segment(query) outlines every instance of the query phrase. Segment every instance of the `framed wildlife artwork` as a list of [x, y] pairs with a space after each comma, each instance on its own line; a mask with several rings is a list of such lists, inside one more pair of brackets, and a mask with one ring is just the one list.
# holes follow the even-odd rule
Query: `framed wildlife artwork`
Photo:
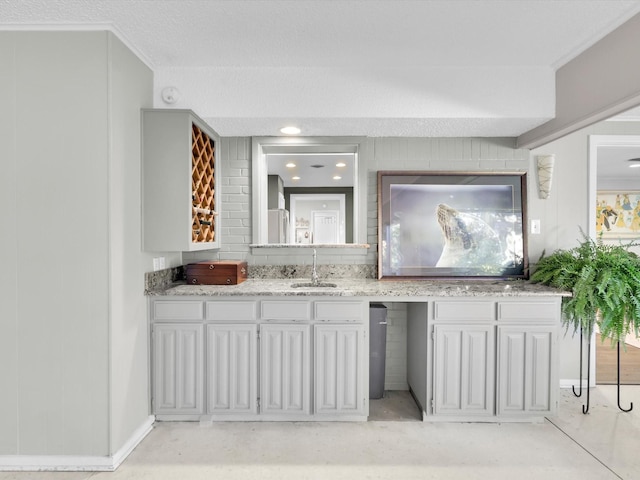
[[526, 172], [463, 172], [379, 171], [378, 176], [378, 278], [435, 278], [512, 279], [528, 277], [526, 217]]
[[596, 233], [604, 238], [614, 239], [625, 238], [640, 238], [640, 191], [598, 191], [596, 201]]

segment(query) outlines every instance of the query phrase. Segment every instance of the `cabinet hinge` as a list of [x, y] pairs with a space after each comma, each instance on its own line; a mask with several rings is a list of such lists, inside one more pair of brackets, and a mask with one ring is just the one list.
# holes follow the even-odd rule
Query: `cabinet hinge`
[[259, 412], [260, 409], [260, 397], [257, 397], [257, 408]]
[[431, 340], [433, 341], [435, 338], [434, 330], [432, 329], [430, 333]]
[[431, 398], [430, 402], [432, 411], [434, 410], [435, 404], [435, 403], [433, 398]]

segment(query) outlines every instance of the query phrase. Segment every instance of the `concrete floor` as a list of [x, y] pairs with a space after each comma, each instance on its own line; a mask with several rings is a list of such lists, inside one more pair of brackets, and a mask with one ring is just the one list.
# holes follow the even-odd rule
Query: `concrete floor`
[[0, 473], [0, 480], [134, 480], [289, 479], [301, 480], [310, 479], [413, 479], [570, 480], [640, 479], [640, 386], [624, 386], [622, 392], [622, 406], [626, 408], [631, 400], [637, 405], [630, 414], [617, 410], [615, 386], [599, 386], [591, 390], [591, 407], [588, 415], [582, 415], [582, 400], [574, 397], [570, 390], [561, 390], [558, 415], [538, 424], [423, 423], [406, 417], [403, 422], [385, 420], [356, 423], [217, 423], [202, 425], [195, 423], [159, 423], [115, 473]]

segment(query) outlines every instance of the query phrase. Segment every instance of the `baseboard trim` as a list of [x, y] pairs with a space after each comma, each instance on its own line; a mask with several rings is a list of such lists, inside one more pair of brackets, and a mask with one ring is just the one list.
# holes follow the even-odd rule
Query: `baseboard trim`
[[[579, 387], [582, 385], [583, 388], [586, 388], [588, 382], [584, 379], [580, 380], [581, 379], [560, 379], [559, 385], [561, 389], [565, 389], [574, 387]], [[591, 387], [596, 387], [595, 379], [591, 378]]]
[[392, 382], [390, 383], [385, 383], [384, 388], [384, 390], [400, 390], [405, 391], [409, 390], [409, 385], [405, 382]]
[[111, 456], [50, 455], [0, 455], [0, 471], [101, 471], [112, 472], [116, 470], [142, 440], [152, 431], [155, 420], [155, 416], [149, 416], [142, 425], [138, 428], [121, 448]]
[[137, 428], [126, 443], [111, 457], [113, 461], [113, 470], [117, 469], [121, 464], [139, 444], [153, 429], [153, 425], [155, 421], [155, 415], [150, 415], [141, 426]]

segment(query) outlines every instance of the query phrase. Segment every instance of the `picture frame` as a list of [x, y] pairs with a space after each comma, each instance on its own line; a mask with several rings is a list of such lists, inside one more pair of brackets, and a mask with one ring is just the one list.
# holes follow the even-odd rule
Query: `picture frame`
[[640, 238], [640, 191], [610, 190], [598, 190], [596, 197], [596, 225], [595, 229], [597, 235], [601, 235], [603, 239], [625, 239]]
[[443, 279], [528, 279], [526, 198], [527, 172], [452, 172], [420, 171], [378, 171], [378, 278]]

